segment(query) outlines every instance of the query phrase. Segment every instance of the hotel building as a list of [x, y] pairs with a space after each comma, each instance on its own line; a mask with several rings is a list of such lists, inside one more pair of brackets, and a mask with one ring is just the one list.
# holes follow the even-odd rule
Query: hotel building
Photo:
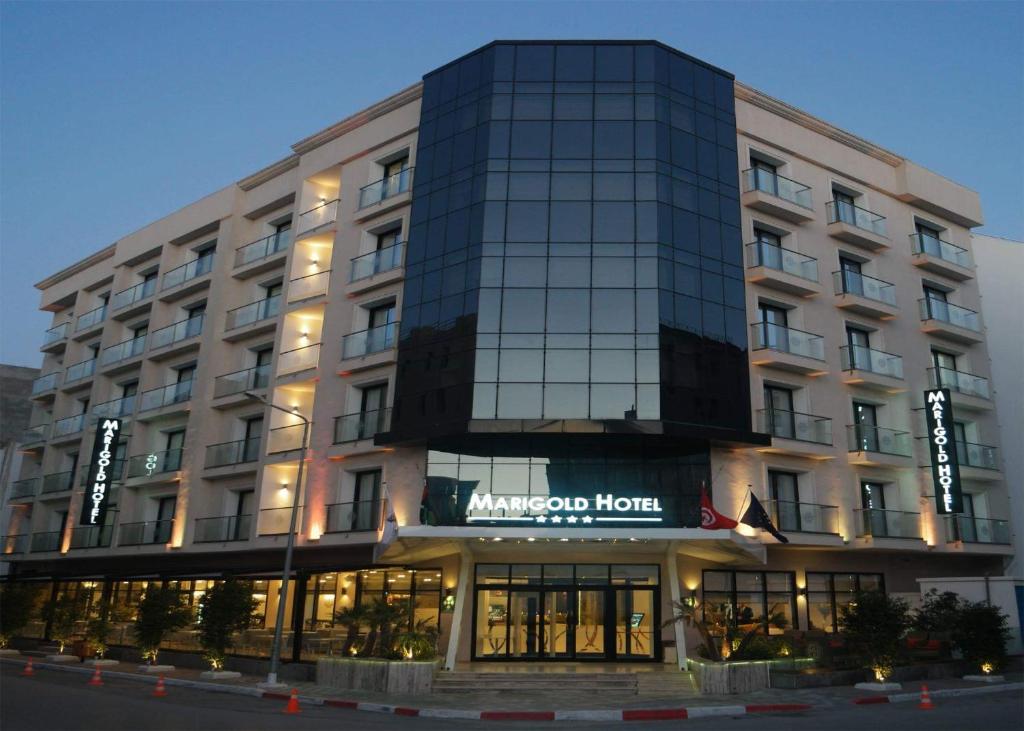
[[[294, 571], [286, 586], [288, 656], [304, 661], [335, 652], [345, 631], [332, 626], [335, 611], [382, 596], [412, 601], [416, 619], [438, 621], [446, 665], [485, 660], [682, 661], [699, 644], [680, 627], [661, 627], [674, 602], [696, 599], [750, 621], [781, 612], [793, 628], [835, 631], [839, 608], [861, 589], [916, 596], [920, 577], [1001, 575], [1013, 552], [993, 384], [969, 233], [983, 220], [977, 193], [733, 79], [733, 75], [656, 42], [494, 42], [423, 76], [423, 81], [292, 145], [288, 156], [127, 236], [38, 283], [42, 309], [53, 314], [32, 396], [34, 429], [4, 513], [4, 554], [14, 576], [130, 608], [150, 581], [171, 581], [193, 605], [211, 582], [230, 574], [255, 579], [261, 615], [237, 651], [265, 654], [279, 596], [282, 560], [295, 489], [300, 491]], [[937, 514], [923, 391], [936, 386], [951, 390], [964, 511]], [[81, 525], [88, 470], [97, 429], [113, 417], [123, 426], [112, 463], [114, 486], [102, 526]], [[743, 524], [733, 530], [700, 528], [702, 488], [726, 516], [738, 517], [755, 495], [789, 543]], [[309, 423], [303, 484], [296, 485], [306, 419]]]

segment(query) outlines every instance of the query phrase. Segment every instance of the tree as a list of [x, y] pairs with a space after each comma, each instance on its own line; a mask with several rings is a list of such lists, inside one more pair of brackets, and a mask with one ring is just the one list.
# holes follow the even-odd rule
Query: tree
[[183, 604], [180, 594], [175, 590], [168, 587], [157, 587], [151, 583], [147, 588], [145, 594], [138, 605], [135, 626], [135, 633], [144, 658], [151, 662], [155, 662], [162, 642], [167, 633], [180, 629], [188, 625], [191, 620], [191, 610]]
[[900, 642], [912, 624], [909, 606], [903, 599], [889, 596], [881, 592], [872, 591], [858, 593], [850, 605], [841, 609], [840, 618], [841, 628], [852, 648], [866, 658], [877, 680], [881, 682], [888, 678], [901, 653]]
[[999, 669], [1005, 661], [1007, 652], [1006, 647], [1010, 637], [1008, 618], [999, 608], [984, 602], [971, 603], [965, 601], [961, 606], [959, 618], [952, 635], [953, 642], [967, 661], [987, 672]]
[[44, 608], [44, 617], [50, 625], [50, 637], [58, 643], [58, 653], [62, 655], [66, 645], [73, 639], [77, 622], [84, 608], [84, 601], [78, 597], [68, 593], [64, 593]]
[[39, 586], [24, 582], [7, 582], [0, 585], [0, 648], [6, 648], [10, 639], [18, 635], [32, 619], [41, 602], [42, 594]]
[[86, 628], [85, 638], [98, 657], [103, 657], [108, 648], [108, 640], [113, 628], [113, 623], [120, 620], [123, 615], [112, 606], [109, 599], [104, 599], [98, 604], [96, 615], [89, 619]]
[[257, 610], [258, 603], [252, 596], [252, 582], [236, 580], [232, 578], [216, 585], [205, 593], [200, 602], [199, 640], [214, 670], [221, 669], [228, 650], [233, 646], [235, 634], [245, 630], [250, 626], [252, 614]]
[[366, 606], [366, 622], [369, 626], [369, 630], [363, 646], [359, 654], [365, 657], [389, 657], [394, 655], [393, 641], [396, 627], [409, 625], [409, 612], [407, 603], [389, 603], [385, 598], [378, 598]]
[[360, 629], [367, 622], [367, 614], [363, 606], [353, 606], [344, 608], [335, 613], [335, 622], [346, 628], [346, 635], [342, 650], [342, 655], [346, 656], [350, 655], [357, 640]]
[[922, 605], [914, 614], [913, 627], [920, 632], [941, 632], [952, 633], [956, 628], [960, 620], [963, 607], [963, 601], [957, 593], [947, 591], [940, 594], [936, 589], [932, 589], [922, 597]]

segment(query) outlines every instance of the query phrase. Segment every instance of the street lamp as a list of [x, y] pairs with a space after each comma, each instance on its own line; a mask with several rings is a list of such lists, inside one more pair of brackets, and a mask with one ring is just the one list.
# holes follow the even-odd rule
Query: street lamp
[[300, 414], [272, 403], [265, 397], [250, 391], [244, 391], [245, 396], [292, 416], [301, 419], [303, 426], [301, 449], [288, 532], [280, 593], [278, 600], [276, 624], [273, 639], [269, 671], [265, 685], [278, 686], [277, 671], [280, 660], [280, 648], [285, 617], [285, 609], [287, 594], [287, 585], [290, 577], [301, 488], [308, 440], [310, 421]]

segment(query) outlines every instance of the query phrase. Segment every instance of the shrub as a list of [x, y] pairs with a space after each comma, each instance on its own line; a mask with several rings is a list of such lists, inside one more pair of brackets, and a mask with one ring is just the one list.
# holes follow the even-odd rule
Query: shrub
[[50, 627], [50, 638], [58, 643], [58, 654], [63, 654], [65, 647], [74, 637], [76, 624], [84, 608], [84, 601], [78, 597], [65, 593], [45, 607], [43, 614]]
[[1001, 612], [999, 608], [983, 602], [972, 603], [964, 601], [961, 606], [958, 619], [953, 631], [953, 642], [966, 660], [979, 668], [986, 664], [991, 665], [991, 670], [998, 670], [1005, 661], [1007, 653], [1006, 648], [1010, 635], [1007, 616]]
[[163, 639], [168, 633], [187, 626], [191, 620], [191, 610], [183, 604], [180, 594], [176, 590], [166, 587], [157, 587], [150, 583], [138, 605], [135, 626], [135, 633], [144, 658], [155, 663]]
[[922, 606], [914, 613], [913, 628], [922, 632], [952, 632], [959, 622], [962, 610], [962, 599], [954, 592], [944, 592], [940, 594], [936, 589], [931, 589], [922, 599]]
[[425, 618], [418, 621], [413, 628], [400, 632], [397, 638], [397, 647], [404, 659], [431, 660], [437, 655], [437, 643], [439, 636], [439, 630], [433, 619]]
[[6, 648], [10, 638], [18, 635], [32, 619], [42, 601], [42, 593], [38, 585], [22, 582], [10, 582], [0, 584], [0, 648]]
[[852, 648], [866, 658], [877, 679], [882, 682], [889, 676], [901, 653], [900, 641], [911, 626], [912, 620], [908, 604], [900, 598], [889, 596], [881, 592], [863, 592], [856, 595], [855, 600], [847, 607], [842, 608], [840, 618], [841, 628]]
[[215, 585], [204, 594], [200, 602], [199, 640], [213, 669], [221, 669], [228, 650], [233, 646], [235, 634], [245, 630], [250, 626], [252, 616], [258, 605], [257, 601], [253, 598], [251, 582], [230, 579]]
[[759, 634], [750, 639], [743, 647], [736, 650], [730, 657], [731, 660], [739, 661], [768, 660], [776, 658], [778, 654], [776, 644], [767, 636]]

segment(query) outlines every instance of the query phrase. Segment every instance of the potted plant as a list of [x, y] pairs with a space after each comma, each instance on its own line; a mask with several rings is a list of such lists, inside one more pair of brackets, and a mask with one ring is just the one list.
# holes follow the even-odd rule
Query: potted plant
[[252, 597], [252, 583], [231, 578], [215, 585], [205, 593], [200, 602], [199, 641], [211, 665], [210, 671], [204, 672], [201, 676], [214, 678], [233, 677], [240, 677], [240, 673], [224, 671], [223, 666], [228, 650], [233, 646], [235, 634], [248, 629], [253, 613], [257, 610], [258, 602]]
[[8, 649], [9, 640], [18, 635], [31, 620], [40, 603], [41, 593], [37, 585], [21, 582], [10, 582], [0, 584], [0, 654], [17, 654], [17, 650]]
[[150, 584], [138, 605], [135, 626], [135, 633], [146, 664], [140, 667], [145, 671], [162, 671], [173, 670], [173, 666], [157, 666], [156, 662], [161, 643], [168, 633], [183, 628], [189, 624], [192, 617], [191, 610], [183, 604], [180, 594], [176, 590], [166, 587], [158, 587]]
[[841, 629], [851, 647], [865, 658], [875, 681], [855, 684], [857, 688], [872, 690], [889, 690], [901, 688], [900, 684], [888, 682], [902, 650], [900, 642], [912, 625], [909, 606], [905, 600], [878, 592], [859, 592], [851, 604], [841, 609], [840, 616]]

